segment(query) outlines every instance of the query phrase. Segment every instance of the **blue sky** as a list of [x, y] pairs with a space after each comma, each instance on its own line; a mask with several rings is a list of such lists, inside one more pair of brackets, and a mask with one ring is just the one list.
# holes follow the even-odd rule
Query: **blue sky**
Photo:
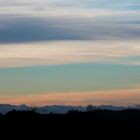
[[[99, 93], [98, 97], [99, 104], [102, 103], [111, 104], [115, 100], [119, 103], [116, 92], [117, 90], [123, 90], [127, 91], [130, 90], [129, 96], [134, 94], [132, 90], [136, 90], [134, 97], [139, 99], [140, 83], [140, 40], [140, 1], [138, 0], [58, 0], [1, 0], [0, 3], [0, 79], [0, 101], [4, 100], [6, 102], [17, 103], [13, 98], [19, 98], [32, 96], [32, 102], [36, 95], [46, 95], [59, 94], [63, 93], [63, 96], [72, 94], [74, 98], [77, 94], [91, 92], [94, 96], [96, 92], [102, 91], [106, 92], [109, 91], [115, 99], [107, 100], [108, 95], [107, 94], [105, 103]], [[129, 101], [124, 104], [136, 103], [139, 101], [128, 99], [125, 94], [125, 98]], [[78, 99], [77, 104], [89, 100], [89, 95], [88, 99], [84, 96], [85, 99]], [[54, 95], [51, 99], [53, 103], [61, 103], [56, 101], [55, 96]], [[66, 98], [60, 102], [66, 104]], [[18, 103], [26, 103], [26, 99]], [[73, 103], [71, 99], [67, 104]], [[34, 104], [41, 102], [37, 100]], [[49, 102], [47, 98], [45, 103]], [[121, 91], [119, 95], [124, 93]], [[92, 96], [90, 102], [94, 97]]]
[[12, 95], [16, 95], [16, 96], [20, 93], [28, 95], [29, 94], [38, 94], [38, 92], [42, 93], [59, 92], [63, 92], [86, 91], [107, 90], [107, 89], [134, 88], [140, 81], [140, 75], [139, 70], [140, 72], [140, 66], [119, 65], [103, 64], [93, 64], [87, 63], [89, 64], [73, 64], [69, 65], [49, 66], [31, 67], [21, 68], [17, 68], [1, 69], [0, 72], [0, 92], [4, 95], [6, 95], [6, 91], [7, 92]]

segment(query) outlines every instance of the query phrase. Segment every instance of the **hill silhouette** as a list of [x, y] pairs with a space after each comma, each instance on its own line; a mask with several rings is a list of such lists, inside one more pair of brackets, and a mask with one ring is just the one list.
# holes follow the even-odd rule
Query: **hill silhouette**
[[66, 135], [70, 137], [76, 137], [81, 138], [86, 137], [91, 137], [98, 138], [102, 136], [110, 136], [114, 135], [115, 137], [124, 136], [132, 136], [134, 139], [134, 136], [139, 136], [140, 126], [140, 111], [138, 110], [124, 110], [120, 111], [100, 110], [90, 110], [83, 112], [72, 110], [65, 114], [52, 114], [54, 113], [46, 114], [39, 114], [33, 111], [17, 111], [13, 110], [4, 115], [0, 115], [0, 132], [5, 131], [5, 132], [9, 132], [13, 130], [17, 132], [18, 131], [24, 132], [25, 135], [27, 131], [34, 135], [41, 133], [43, 134], [40, 136], [53, 137], [58, 138], [63, 137]]

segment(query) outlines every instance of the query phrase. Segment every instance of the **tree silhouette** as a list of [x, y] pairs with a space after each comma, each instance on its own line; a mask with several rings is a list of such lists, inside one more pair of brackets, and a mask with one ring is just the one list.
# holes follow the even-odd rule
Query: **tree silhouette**
[[91, 112], [94, 111], [94, 106], [90, 104], [87, 106], [87, 112]]

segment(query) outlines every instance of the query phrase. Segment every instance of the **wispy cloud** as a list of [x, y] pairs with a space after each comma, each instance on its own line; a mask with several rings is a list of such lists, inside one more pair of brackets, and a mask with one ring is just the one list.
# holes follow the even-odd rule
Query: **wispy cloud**
[[72, 18], [61, 17], [57, 18], [47, 18], [47, 19], [28, 17], [12, 17], [6, 18], [3, 16], [1, 16], [0, 27], [0, 43], [16, 43], [35, 42], [40, 41], [61, 40], [116, 40], [120, 39], [123, 40], [139, 40], [140, 34], [140, 28], [139, 23], [137, 20], [127, 21], [113, 21], [97, 20], [90, 18], [85, 19], [79, 18], [78, 19]]
[[[15, 67], [22, 66], [41, 65], [45, 65], [66, 64], [73, 63], [92, 62], [115, 63], [122, 64], [135, 65], [139, 65], [140, 63], [138, 56], [140, 56], [140, 42], [138, 41], [133, 41], [135, 42], [130, 41], [124, 42], [126, 41], [115, 41], [111, 40], [113, 41], [59, 41], [47, 43], [36, 43], [22, 44], [4, 45], [0, 45], [0, 67]], [[136, 58], [138, 59], [134, 59], [134, 57]]]
[[17, 0], [2, 0], [0, 3], [0, 43], [16, 43], [40, 41], [49, 40], [91, 40], [104, 39], [108, 40], [113, 39], [119, 39], [130, 40], [139, 39], [140, 35], [140, 27], [139, 25], [140, 21], [139, 19], [140, 9], [135, 9], [136, 5], [140, 4], [138, 0], [132, 1], [123, 1], [117, 0], [119, 1], [107, 0], [86, 0], [88, 1], [80, 0], [75, 1], [71, 0], [40, 0], [42, 1], [32, 0], [25, 1]]

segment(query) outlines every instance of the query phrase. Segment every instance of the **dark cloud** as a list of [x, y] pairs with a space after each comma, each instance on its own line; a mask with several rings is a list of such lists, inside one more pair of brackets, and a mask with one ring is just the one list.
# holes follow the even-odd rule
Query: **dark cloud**
[[62, 27], [66, 25], [58, 25], [57, 21], [51, 20], [42, 20], [34, 18], [17, 18], [15, 19], [1, 23], [2, 24], [3, 24], [1, 28], [0, 29], [0, 43], [10, 43], [29, 42], [37, 41], [54, 40], [75, 40], [84, 39], [84, 36], [82, 36], [74, 31], [75, 30], [71, 30], [68, 28]]
[[62, 40], [96, 40], [103, 39], [101, 40], [111, 39], [109, 40], [116, 39], [139, 39], [140, 37], [140, 27], [139, 23], [130, 23], [132, 24], [125, 22], [110, 22], [98, 21], [86, 18], [86, 19], [81, 18], [77, 19], [71, 18], [43, 18], [23, 17], [14, 17], [12, 18], [2, 17], [0, 23], [0, 43], [22, 43], [40, 41]]

